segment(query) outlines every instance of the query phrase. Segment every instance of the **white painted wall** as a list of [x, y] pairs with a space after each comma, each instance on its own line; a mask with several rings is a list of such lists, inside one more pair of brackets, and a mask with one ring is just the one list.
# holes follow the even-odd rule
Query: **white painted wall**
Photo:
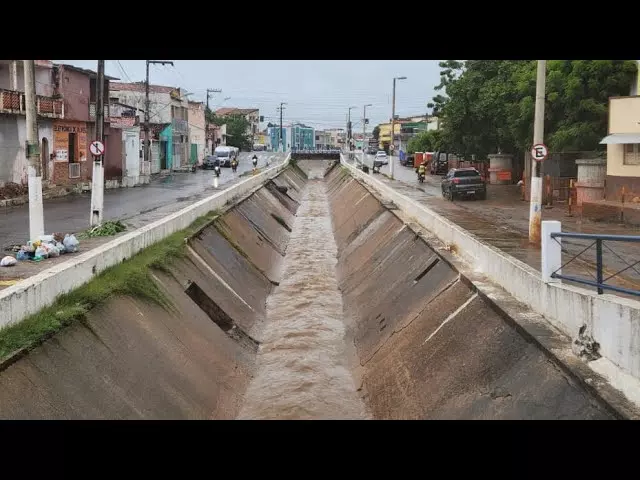
[[140, 138], [140, 127], [124, 128], [122, 132], [123, 144], [123, 154], [125, 157], [124, 163], [125, 167], [125, 172], [123, 172], [123, 177], [122, 184], [126, 187], [130, 187], [139, 184], [140, 180], [140, 149], [141, 145]]
[[[11, 182], [27, 184], [27, 169], [28, 163], [26, 157], [25, 147], [26, 137], [26, 119], [24, 115], [0, 115], [0, 183]], [[52, 122], [41, 120], [39, 124], [39, 142], [45, 136], [48, 140], [51, 153], [53, 141]]]
[[[150, 92], [150, 123], [171, 123], [171, 99], [169, 93], [160, 93]], [[117, 98], [119, 102], [144, 110], [145, 108], [145, 96], [144, 92], [131, 91], [125, 90], [110, 90], [110, 96]], [[142, 122], [144, 119], [144, 113], [140, 112]], [[113, 83], [109, 85], [113, 88]]]

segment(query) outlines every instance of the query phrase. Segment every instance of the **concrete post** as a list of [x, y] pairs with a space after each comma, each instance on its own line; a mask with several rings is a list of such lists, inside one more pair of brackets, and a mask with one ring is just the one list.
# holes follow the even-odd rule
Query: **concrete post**
[[541, 259], [542, 263], [541, 268], [542, 278], [545, 283], [560, 282], [560, 279], [551, 278], [551, 274], [554, 272], [561, 274], [560, 268], [562, 263], [561, 238], [551, 238], [551, 233], [561, 232], [561, 222], [557, 221], [543, 221], [541, 227]]

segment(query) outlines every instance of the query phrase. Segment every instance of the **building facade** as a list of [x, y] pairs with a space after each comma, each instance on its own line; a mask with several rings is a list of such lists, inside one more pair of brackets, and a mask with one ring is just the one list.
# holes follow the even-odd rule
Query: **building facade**
[[[70, 184], [80, 184], [88, 189], [91, 181], [93, 168], [92, 157], [89, 152], [89, 145], [97, 136], [95, 127], [97, 92], [97, 72], [65, 64], [54, 65], [53, 71], [54, 83], [64, 102], [65, 110], [65, 119], [54, 121], [53, 127], [54, 133], [52, 181], [57, 185]], [[114, 78], [105, 76], [103, 88], [104, 98], [104, 134], [105, 154], [103, 159], [105, 183], [109, 186], [118, 186], [122, 179], [123, 172], [122, 157], [122, 140], [121, 131], [117, 129], [112, 131], [110, 127], [110, 103], [109, 84]]]
[[[26, 110], [25, 105], [23, 60], [0, 60], [0, 187], [9, 182], [27, 185], [27, 181], [26, 134]], [[35, 66], [38, 124], [38, 134], [41, 157], [42, 178], [45, 183], [50, 182], [53, 168], [52, 156], [53, 142], [53, 121], [65, 119], [65, 105], [56, 87], [53, 72], [53, 64], [47, 60], [35, 61]]]
[[600, 142], [606, 144], [607, 148], [605, 196], [607, 200], [619, 201], [624, 186], [627, 196], [640, 196], [640, 96], [630, 96], [628, 97], [614, 97], [609, 99], [609, 118], [608, 135]]
[[123, 169], [121, 184], [122, 187], [131, 187], [149, 182], [149, 169], [145, 167], [142, 155], [140, 136], [140, 120], [139, 113], [135, 107], [117, 102], [113, 101], [110, 104], [110, 130], [121, 130], [122, 147], [121, 150]]
[[315, 149], [328, 149], [332, 148], [331, 139], [331, 133], [327, 131], [323, 130], [315, 130]]
[[189, 138], [190, 148], [189, 163], [197, 165], [202, 164], [204, 158], [205, 152], [205, 105], [201, 102], [188, 101], [189, 109], [189, 126]]
[[315, 149], [315, 136], [314, 129], [310, 127], [303, 124], [293, 124], [291, 127], [291, 141], [290, 141], [292, 148], [300, 150], [310, 150]]
[[215, 115], [219, 117], [236, 116], [236, 115], [243, 116], [248, 122], [246, 134], [249, 136], [251, 144], [256, 143], [255, 139], [259, 132], [260, 128], [259, 129], [260, 120], [259, 109], [251, 108], [246, 109], [231, 107], [224, 107], [226, 108], [221, 108], [215, 111]]
[[[171, 104], [172, 106], [171, 92], [176, 89], [172, 87], [156, 85], [149, 85], [149, 95], [150, 147], [151, 157], [148, 171], [152, 174], [157, 174], [164, 170], [170, 170], [172, 163], [172, 149], [168, 149], [169, 137], [173, 143], [173, 135], [164, 135], [162, 140], [160, 134], [173, 122]], [[111, 97], [116, 98], [118, 102], [135, 107], [144, 120], [145, 102], [145, 82], [132, 83], [110, 82]], [[144, 130], [141, 124], [141, 148], [144, 148]]]

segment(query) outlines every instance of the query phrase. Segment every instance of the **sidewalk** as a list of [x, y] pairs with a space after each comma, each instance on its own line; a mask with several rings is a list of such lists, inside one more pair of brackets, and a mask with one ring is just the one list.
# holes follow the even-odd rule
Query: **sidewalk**
[[[529, 203], [522, 201], [519, 187], [512, 185], [489, 185], [487, 201], [459, 200], [452, 202], [442, 199], [440, 187], [441, 178], [428, 176], [424, 185], [409, 182], [405, 173], [402, 180], [391, 180], [385, 175], [376, 175], [377, 179], [390, 186], [400, 193], [420, 203], [457, 224], [488, 244], [496, 247], [522, 261], [537, 270], [541, 268], [540, 248], [530, 245], [528, 241]], [[598, 223], [583, 219], [579, 216], [568, 217], [566, 205], [559, 204], [549, 209], [543, 208], [542, 216], [543, 220], [560, 220], [564, 232], [594, 233], [620, 235], [640, 235], [640, 228], [624, 225]], [[615, 273], [640, 259], [640, 244], [605, 242], [603, 256], [606, 277]], [[595, 280], [595, 247], [592, 247], [571, 263], [563, 268], [563, 273]], [[640, 290], [640, 273], [629, 268], [624, 274], [608, 280], [609, 284]], [[593, 242], [583, 240], [563, 239], [563, 263], [566, 263]], [[594, 290], [584, 285], [579, 285], [583, 288]], [[613, 248], [612, 253], [607, 247]]]
[[[224, 190], [246, 179], [246, 175], [240, 175], [216, 188], [211, 187], [198, 194], [184, 197], [177, 201], [143, 213], [119, 219], [127, 226], [127, 230], [114, 236], [79, 239], [80, 247], [78, 252], [61, 255], [60, 257], [47, 259], [40, 262], [26, 261], [21, 261], [14, 267], [0, 267], [0, 291], [16, 283], [69, 260], [76, 256], [83, 254], [118, 237], [165, 217], [182, 209], [197, 201]], [[0, 254], [0, 258], [6, 255], [16, 255], [13, 253], [2, 250]], [[76, 232], [61, 232], [64, 233], [80, 233]], [[272, 162], [271, 166], [276, 165]]]

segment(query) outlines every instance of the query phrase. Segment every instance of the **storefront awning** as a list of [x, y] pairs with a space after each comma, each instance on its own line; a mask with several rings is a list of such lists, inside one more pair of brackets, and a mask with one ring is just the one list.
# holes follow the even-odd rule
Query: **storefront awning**
[[640, 143], [640, 133], [620, 133], [618, 134], [611, 134], [601, 140], [600, 144], [636, 144]]

